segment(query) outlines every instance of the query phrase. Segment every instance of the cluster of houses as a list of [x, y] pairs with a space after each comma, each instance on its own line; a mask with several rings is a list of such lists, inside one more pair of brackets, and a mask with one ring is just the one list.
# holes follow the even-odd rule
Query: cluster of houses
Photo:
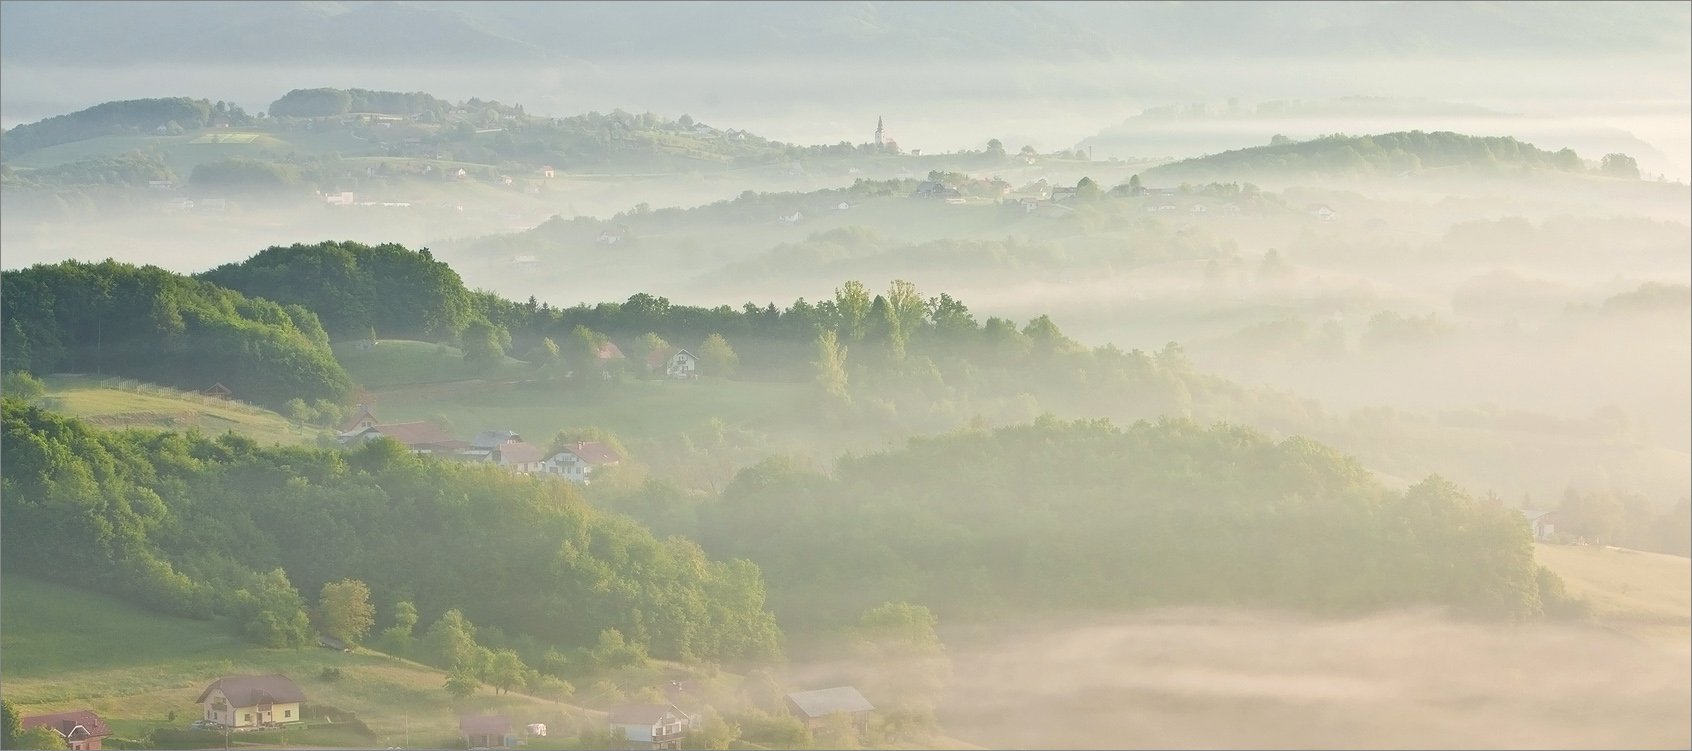
[[559, 477], [580, 484], [590, 484], [593, 473], [602, 468], [617, 465], [623, 459], [615, 450], [601, 442], [573, 442], [555, 451], [524, 441], [521, 435], [511, 430], [484, 430], [467, 441], [455, 439], [438, 425], [424, 421], [382, 423], [367, 405], [361, 404], [340, 428], [336, 439], [343, 445], [354, 445], [380, 437], [390, 438], [404, 445], [414, 454], [425, 454], [449, 460], [492, 463], [516, 473]]
[[[272, 674], [225, 676], [209, 684], [198, 697], [199, 718], [191, 724], [194, 729], [234, 732], [283, 728], [302, 722], [307, 695], [287, 676]], [[668, 702], [627, 704], [613, 708], [607, 714], [608, 727], [625, 749], [680, 749], [690, 733], [700, 730], [701, 716]], [[814, 731], [836, 715], [846, 715], [860, 734], [867, 726], [869, 715], [875, 709], [854, 687], [844, 686], [786, 694], [785, 704], [789, 712]], [[548, 735], [545, 723], [516, 724], [508, 714], [463, 715], [458, 722], [460, 736], [468, 748], [510, 748], [522, 745], [529, 739]], [[90, 709], [22, 717], [20, 723], [22, 731], [46, 726], [59, 734], [71, 749], [97, 751], [112, 733], [106, 722]], [[672, 684], [672, 695], [681, 684]]]

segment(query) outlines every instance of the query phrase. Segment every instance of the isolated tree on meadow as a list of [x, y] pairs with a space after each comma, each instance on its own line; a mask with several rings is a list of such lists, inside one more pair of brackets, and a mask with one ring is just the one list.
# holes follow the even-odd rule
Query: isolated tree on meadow
[[350, 644], [356, 643], [366, 635], [374, 623], [374, 609], [369, 600], [369, 589], [363, 582], [355, 579], [345, 579], [324, 584], [320, 597], [319, 610], [326, 633]]
[[445, 690], [454, 697], [462, 700], [473, 695], [482, 683], [467, 670], [453, 670], [447, 677], [444, 684]]
[[511, 688], [522, 684], [527, 669], [515, 651], [507, 649], [496, 652], [488, 664], [487, 671], [488, 682], [495, 687], [497, 693], [508, 693]]

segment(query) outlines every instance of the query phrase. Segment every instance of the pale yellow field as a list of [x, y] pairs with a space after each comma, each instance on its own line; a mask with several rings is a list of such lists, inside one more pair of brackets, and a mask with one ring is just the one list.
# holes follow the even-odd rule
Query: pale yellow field
[[1669, 555], [1603, 547], [1538, 544], [1536, 548], [1536, 560], [1563, 577], [1571, 593], [1584, 597], [1592, 604], [1596, 621], [1601, 625], [1631, 636], [1681, 650], [1692, 648], [1692, 559]]

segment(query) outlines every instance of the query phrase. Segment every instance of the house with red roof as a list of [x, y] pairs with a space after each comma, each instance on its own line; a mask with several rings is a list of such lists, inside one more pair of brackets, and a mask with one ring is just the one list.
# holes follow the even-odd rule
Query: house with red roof
[[499, 465], [517, 473], [526, 474], [545, 471], [546, 453], [542, 447], [518, 440], [503, 443], [493, 450], [493, 458]]
[[338, 437], [341, 444], [354, 444], [380, 437], [390, 438], [404, 445], [414, 454], [435, 454], [454, 455], [471, 447], [467, 442], [455, 440], [436, 424], [425, 421], [415, 421], [402, 423], [372, 425], [342, 434]]
[[40, 727], [49, 727], [63, 738], [68, 748], [75, 750], [97, 751], [102, 748], [102, 739], [111, 735], [111, 731], [104, 721], [92, 710], [75, 710], [65, 712], [21, 717], [20, 722], [20, 730], [27, 731]]

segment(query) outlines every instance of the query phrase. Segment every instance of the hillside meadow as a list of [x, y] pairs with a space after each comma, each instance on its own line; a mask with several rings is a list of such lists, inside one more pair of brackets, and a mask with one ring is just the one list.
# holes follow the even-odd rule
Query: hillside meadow
[[[0, 582], [0, 647], [6, 655], [6, 694], [23, 715], [90, 708], [108, 719], [118, 737], [137, 738], [158, 727], [186, 727], [201, 711], [194, 701], [205, 686], [223, 675], [279, 673], [291, 677], [307, 695], [308, 706], [356, 713], [373, 734], [365, 736], [311, 721], [304, 730], [289, 730], [287, 739], [244, 735], [249, 740], [352, 746], [400, 746], [409, 732], [411, 745], [449, 747], [456, 744], [458, 715], [498, 711], [564, 728], [559, 719], [568, 715], [577, 724], [591, 716], [579, 707], [513, 694], [497, 695], [487, 686], [459, 704], [443, 688], [445, 673], [421, 664], [363, 650], [345, 654], [323, 648], [265, 649], [248, 644], [219, 621], [200, 621], [157, 614], [92, 591], [75, 590], [10, 572]], [[325, 668], [340, 669], [340, 679], [325, 680]]]

